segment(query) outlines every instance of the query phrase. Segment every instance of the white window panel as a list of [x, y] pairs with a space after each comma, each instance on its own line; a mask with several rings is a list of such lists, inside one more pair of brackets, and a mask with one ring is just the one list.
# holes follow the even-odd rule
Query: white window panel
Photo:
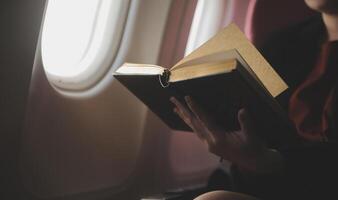
[[186, 56], [217, 33], [224, 23], [224, 21], [229, 21], [232, 17], [232, 12], [233, 0], [198, 0], [192, 23], [190, 30], [187, 44], [185, 54]]
[[129, 1], [123, 0], [49, 0], [46, 11], [42, 33], [41, 47], [42, 61], [48, 78], [52, 84], [58, 88], [68, 90], [83, 90], [92, 86], [101, 78], [111, 65], [118, 49], [119, 43], [121, 39], [123, 27], [126, 17]]

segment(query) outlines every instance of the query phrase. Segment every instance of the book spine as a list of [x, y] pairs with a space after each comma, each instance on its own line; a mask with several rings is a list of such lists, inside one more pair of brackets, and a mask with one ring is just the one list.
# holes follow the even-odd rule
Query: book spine
[[170, 71], [167, 69], [165, 69], [163, 73], [160, 75], [159, 76], [159, 81], [162, 87], [164, 88], [169, 87], [170, 84], [169, 79], [170, 75]]

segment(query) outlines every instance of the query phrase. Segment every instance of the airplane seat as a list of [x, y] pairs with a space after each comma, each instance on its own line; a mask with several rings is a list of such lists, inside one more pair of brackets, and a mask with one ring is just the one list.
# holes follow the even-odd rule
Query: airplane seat
[[316, 12], [309, 9], [305, 4], [304, 0], [285, 0], [281, 1], [261, 0], [255, 0], [249, 2], [247, 13], [245, 27], [245, 33], [253, 43], [258, 47], [263, 44], [265, 39], [273, 32], [277, 31], [290, 25], [300, 22], [310, 16]]

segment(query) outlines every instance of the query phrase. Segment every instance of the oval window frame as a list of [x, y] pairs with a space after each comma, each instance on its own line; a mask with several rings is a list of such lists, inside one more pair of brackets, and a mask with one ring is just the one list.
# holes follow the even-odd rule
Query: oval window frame
[[[95, 23], [105, 26], [96, 32], [96, 34], [100, 34], [101, 38], [96, 39], [98, 40], [94, 47], [88, 47], [91, 48], [97, 48], [96, 53], [92, 53], [90, 61], [87, 61], [87, 65], [85, 70], [78, 74], [70, 76], [56, 74], [49, 70], [47, 65], [46, 58], [44, 55], [44, 42], [45, 38], [44, 33], [45, 23], [48, 23], [47, 19], [49, 4], [50, 0], [47, 3], [43, 26], [42, 27], [41, 42], [40, 46], [41, 50], [41, 60], [47, 77], [52, 86], [57, 90], [64, 94], [69, 94], [83, 92], [87, 91], [95, 86], [105, 75], [113, 65], [119, 49], [123, 34], [124, 26], [126, 22], [129, 8], [130, 0], [100, 0], [100, 7], [97, 12], [100, 12], [101, 16], [97, 16], [96, 20], [106, 20], [100, 23]], [[103, 8], [105, 12], [101, 12]]]

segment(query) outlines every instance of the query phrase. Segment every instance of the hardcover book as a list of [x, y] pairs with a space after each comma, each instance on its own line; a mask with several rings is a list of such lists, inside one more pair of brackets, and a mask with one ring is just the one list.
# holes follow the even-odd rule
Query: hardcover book
[[[174, 106], [169, 100], [172, 95], [184, 103], [184, 96], [189, 95], [198, 104], [213, 117], [215, 122], [227, 129], [235, 129], [239, 128], [237, 117], [238, 110], [243, 107], [247, 108], [257, 127], [259, 133], [272, 144], [278, 143], [287, 137], [286, 131], [291, 128], [286, 112], [279, 104], [275, 98], [286, 90], [288, 86], [269, 64], [254, 46], [250, 42], [235, 24], [230, 24], [201, 46], [169, 69], [160, 66], [148, 64], [125, 63], [114, 72], [113, 76], [141, 101], [166, 124], [171, 128], [175, 130], [192, 131], [173, 111]], [[281, 132], [278, 136], [276, 132]]]

